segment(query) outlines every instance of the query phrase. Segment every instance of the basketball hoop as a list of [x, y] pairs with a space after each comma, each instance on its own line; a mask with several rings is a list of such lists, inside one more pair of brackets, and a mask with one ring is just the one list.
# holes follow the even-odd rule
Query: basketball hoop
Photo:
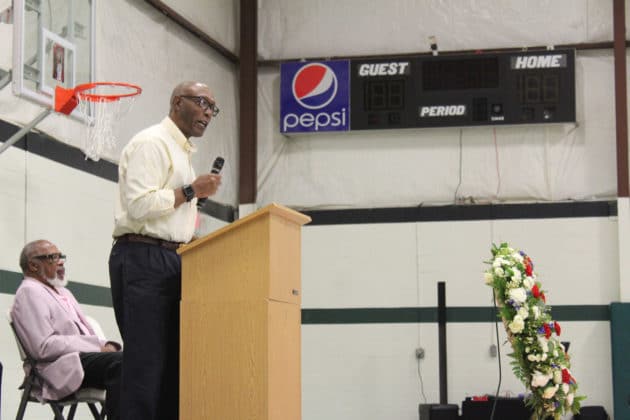
[[82, 149], [87, 158], [98, 161], [104, 151], [113, 149], [117, 141], [113, 128], [122, 116], [129, 112], [136, 98], [142, 91], [139, 86], [121, 82], [97, 82], [78, 85], [72, 89], [67, 89], [57, 86], [55, 92], [55, 111], [69, 115], [76, 108], [86, 123], [87, 135], [82, 137]]

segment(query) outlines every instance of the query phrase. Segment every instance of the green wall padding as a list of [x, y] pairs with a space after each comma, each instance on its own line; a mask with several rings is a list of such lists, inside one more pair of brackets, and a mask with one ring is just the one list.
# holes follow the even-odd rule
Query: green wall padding
[[613, 385], [614, 417], [617, 419], [630, 419], [630, 359], [629, 355], [630, 343], [630, 303], [611, 303], [611, 339], [612, 361]]

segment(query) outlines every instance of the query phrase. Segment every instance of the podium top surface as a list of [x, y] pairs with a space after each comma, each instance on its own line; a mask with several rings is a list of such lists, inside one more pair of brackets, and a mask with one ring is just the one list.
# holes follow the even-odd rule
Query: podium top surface
[[301, 213], [281, 205], [273, 203], [255, 212], [224, 227], [212, 233], [180, 247], [177, 249], [177, 253], [181, 255], [217, 237], [225, 234], [247, 223], [270, 214], [278, 216], [286, 220], [294, 223], [298, 225], [303, 225], [310, 222], [311, 218]]

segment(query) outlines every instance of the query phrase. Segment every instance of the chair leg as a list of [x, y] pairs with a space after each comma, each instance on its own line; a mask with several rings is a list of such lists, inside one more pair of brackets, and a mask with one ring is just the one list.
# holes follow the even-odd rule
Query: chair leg
[[22, 398], [21, 398], [18, 410], [16, 417], [16, 420], [23, 420], [24, 415], [26, 407], [30, 394], [32, 387], [32, 385], [29, 380], [26, 384], [24, 390], [23, 388]]
[[93, 416], [95, 420], [103, 420], [104, 418], [104, 408], [101, 414], [100, 414], [95, 404], [93, 403], [88, 403], [88, 405], [89, 409]]
[[49, 403], [50, 406], [54, 414], [54, 420], [65, 420], [63, 414], [63, 407], [62, 407], [55, 403]]
[[67, 418], [67, 420], [73, 420], [74, 418], [75, 413], [77, 408], [77, 403], [70, 405], [70, 409]]

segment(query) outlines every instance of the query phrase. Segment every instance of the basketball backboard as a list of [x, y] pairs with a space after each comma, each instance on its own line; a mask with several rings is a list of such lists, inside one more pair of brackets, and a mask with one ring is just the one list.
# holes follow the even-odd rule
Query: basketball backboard
[[13, 0], [13, 90], [16, 95], [25, 97], [44, 106], [53, 106], [55, 86], [71, 88], [77, 85], [93, 81], [94, 67], [95, 12], [96, 0]]

